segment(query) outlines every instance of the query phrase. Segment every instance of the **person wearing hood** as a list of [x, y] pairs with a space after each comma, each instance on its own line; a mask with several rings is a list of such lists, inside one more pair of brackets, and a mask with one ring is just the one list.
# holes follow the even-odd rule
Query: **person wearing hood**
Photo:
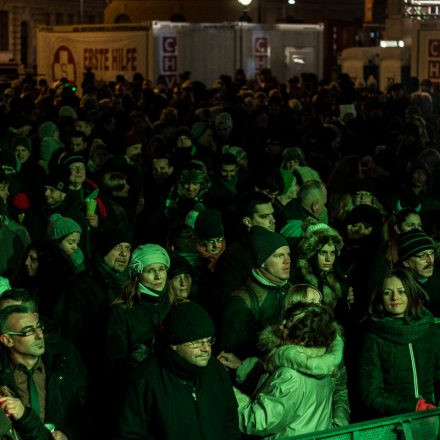
[[337, 308], [345, 311], [346, 307], [342, 308], [346, 299], [353, 303], [353, 292], [348, 285], [344, 275], [339, 266], [339, 257], [343, 244], [342, 238], [336, 230], [322, 223], [309, 226], [304, 237], [299, 244], [298, 249], [298, 257], [296, 262], [297, 270], [294, 275], [294, 280], [299, 283], [304, 282], [312, 285], [323, 293], [323, 303], [334, 310]]
[[[440, 376], [440, 347], [438, 343], [440, 334], [433, 315], [425, 308], [420, 305], [427, 295], [407, 270], [397, 268], [385, 274], [372, 295], [369, 311], [369, 317], [365, 338], [361, 352], [359, 367], [359, 381], [361, 400], [364, 406], [364, 413], [371, 418], [383, 417], [434, 408], [439, 398], [437, 392]], [[426, 438], [436, 438], [434, 434]]]
[[152, 354], [160, 325], [170, 309], [170, 302], [168, 294], [167, 273], [170, 266], [170, 258], [165, 249], [156, 244], [146, 244], [137, 247], [134, 251], [128, 268], [129, 276], [120, 293], [110, 306], [107, 329], [108, 355], [114, 366], [113, 371], [121, 383], [125, 380], [129, 371]]
[[234, 388], [239, 406], [239, 426], [243, 433], [271, 440], [284, 438], [347, 425], [349, 420], [349, 410], [343, 362], [343, 343], [340, 337], [330, 309], [319, 304], [297, 302], [286, 310], [280, 323], [264, 330], [259, 337], [259, 347], [268, 354], [264, 360], [265, 373], [261, 378], [253, 399]]

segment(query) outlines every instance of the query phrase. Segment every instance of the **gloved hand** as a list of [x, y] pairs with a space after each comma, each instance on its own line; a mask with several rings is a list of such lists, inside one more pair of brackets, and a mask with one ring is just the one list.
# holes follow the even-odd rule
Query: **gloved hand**
[[425, 399], [421, 398], [420, 398], [417, 403], [416, 408], [416, 412], [428, 410], [437, 408], [436, 407], [436, 406], [427, 402], [426, 401]]

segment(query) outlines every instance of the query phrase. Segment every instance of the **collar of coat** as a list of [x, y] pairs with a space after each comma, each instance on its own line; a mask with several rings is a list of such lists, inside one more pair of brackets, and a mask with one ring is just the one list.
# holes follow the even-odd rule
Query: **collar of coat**
[[278, 288], [286, 285], [288, 282], [287, 280], [283, 280], [278, 284], [275, 283], [269, 280], [262, 275], [258, 269], [254, 268], [251, 271], [253, 277], [256, 281], [264, 286]]

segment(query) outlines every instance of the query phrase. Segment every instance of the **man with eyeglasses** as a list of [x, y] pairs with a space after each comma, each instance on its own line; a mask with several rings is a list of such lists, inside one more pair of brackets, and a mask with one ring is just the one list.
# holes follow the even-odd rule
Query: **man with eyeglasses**
[[398, 248], [399, 264], [410, 272], [430, 297], [426, 306], [436, 317], [440, 314], [440, 274], [435, 265], [435, 250], [433, 240], [421, 230], [417, 229], [413, 229], [403, 233], [398, 236]]
[[25, 305], [8, 305], [0, 310], [0, 341], [2, 345], [0, 352], [0, 385], [6, 386], [7, 390], [0, 399], [0, 406], [12, 420], [13, 427], [22, 438], [41, 440], [68, 440], [83, 439], [88, 425], [85, 418], [85, 404], [86, 384], [84, 366], [65, 346], [62, 350], [59, 342], [45, 340], [44, 327], [37, 314]]
[[214, 337], [214, 325], [207, 312], [195, 303], [189, 302], [174, 306], [164, 323], [164, 339], [157, 353], [138, 368], [132, 376], [118, 424], [118, 428], [114, 440], [158, 439], [177, 440], [184, 438], [195, 440], [207, 439], [214, 440], [232, 440], [240, 438], [237, 415], [237, 405], [228, 374], [223, 366], [211, 354]]

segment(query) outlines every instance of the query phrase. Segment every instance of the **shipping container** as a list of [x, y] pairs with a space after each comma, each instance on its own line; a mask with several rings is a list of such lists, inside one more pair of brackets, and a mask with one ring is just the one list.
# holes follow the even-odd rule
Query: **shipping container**
[[154, 81], [162, 74], [171, 86], [181, 72], [190, 71], [192, 80], [199, 80], [209, 85], [222, 74], [233, 75], [238, 68], [243, 68], [249, 78], [254, 78], [262, 68], [270, 68], [274, 76], [285, 82], [294, 75], [312, 72], [322, 79], [323, 69], [323, 25], [284, 24], [274, 25], [263, 25], [238, 22], [230, 23], [178, 23], [154, 21], [150, 23], [137, 24], [59, 26], [40, 26], [37, 30], [37, 65], [38, 75], [53, 83], [63, 77], [78, 85], [86, 69], [91, 68], [98, 80], [111, 81], [119, 74], [130, 80], [136, 71]]

